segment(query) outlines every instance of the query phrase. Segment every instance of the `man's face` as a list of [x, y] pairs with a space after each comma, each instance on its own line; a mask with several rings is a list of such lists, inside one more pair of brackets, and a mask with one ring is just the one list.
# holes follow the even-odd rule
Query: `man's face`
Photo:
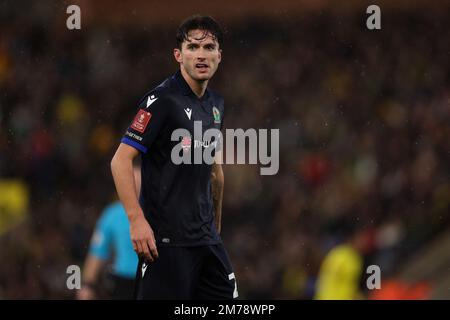
[[183, 42], [181, 50], [177, 48], [173, 50], [175, 58], [180, 65], [193, 80], [200, 81], [209, 80], [215, 73], [221, 60], [221, 51], [218, 43], [209, 32], [206, 32], [202, 30], [195, 29], [190, 31], [188, 34], [188, 39]]

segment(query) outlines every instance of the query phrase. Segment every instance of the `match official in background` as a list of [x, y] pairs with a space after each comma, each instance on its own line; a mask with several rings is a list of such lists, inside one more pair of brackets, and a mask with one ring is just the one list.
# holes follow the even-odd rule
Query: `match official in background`
[[[103, 212], [98, 222], [92, 238], [88, 255], [86, 259], [82, 273], [82, 287], [77, 294], [77, 298], [81, 300], [88, 300], [98, 298], [100, 277], [102, 272], [109, 266], [107, 264], [113, 256], [114, 258], [112, 269], [108, 276], [107, 287], [105, 291], [106, 298], [115, 299], [132, 299], [134, 291], [134, 283], [138, 261], [138, 257], [133, 248], [130, 236], [130, 227], [126, 213], [124, 208], [120, 202], [116, 201], [107, 207]], [[136, 188], [136, 192], [140, 193], [140, 168], [135, 166], [134, 173]]]

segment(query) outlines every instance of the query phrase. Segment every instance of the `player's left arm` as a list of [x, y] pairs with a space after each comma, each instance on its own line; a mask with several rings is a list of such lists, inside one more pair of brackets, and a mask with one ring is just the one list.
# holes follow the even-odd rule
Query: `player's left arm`
[[223, 195], [224, 183], [224, 175], [222, 167], [221, 156], [221, 151], [217, 151], [215, 157], [215, 162], [212, 166], [211, 177], [212, 192], [215, 212], [215, 225], [218, 232], [220, 235], [221, 229], [222, 204]]

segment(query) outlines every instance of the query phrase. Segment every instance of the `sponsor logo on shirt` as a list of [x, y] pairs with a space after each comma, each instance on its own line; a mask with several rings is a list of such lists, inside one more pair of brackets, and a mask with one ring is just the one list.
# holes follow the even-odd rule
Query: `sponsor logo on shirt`
[[[200, 147], [207, 148], [212, 147], [216, 148], [218, 143], [217, 141], [213, 141], [203, 140], [205, 141], [198, 140], [194, 140], [194, 148], [202, 148]], [[192, 140], [190, 137], [186, 136], [182, 138], [181, 145], [184, 152], [188, 152], [191, 149], [192, 145]]]
[[181, 143], [182, 147], [182, 148], [184, 152], [188, 152], [190, 150], [191, 146], [191, 138], [187, 136], [186, 136], [184, 137], [183, 138]]
[[207, 148], [211, 146], [212, 147], [216, 148], [217, 146], [217, 141], [213, 141], [203, 140], [205, 141], [198, 140], [194, 140], [194, 148], [198, 148], [200, 147]]

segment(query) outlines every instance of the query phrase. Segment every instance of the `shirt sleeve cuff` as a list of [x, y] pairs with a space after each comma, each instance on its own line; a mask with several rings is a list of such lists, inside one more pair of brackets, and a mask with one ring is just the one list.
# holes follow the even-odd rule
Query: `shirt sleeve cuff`
[[146, 152], [147, 154], [147, 147], [143, 146], [136, 142], [128, 138], [124, 137], [125, 138], [122, 138], [121, 142], [133, 147], [138, 150], [145, 154]]

